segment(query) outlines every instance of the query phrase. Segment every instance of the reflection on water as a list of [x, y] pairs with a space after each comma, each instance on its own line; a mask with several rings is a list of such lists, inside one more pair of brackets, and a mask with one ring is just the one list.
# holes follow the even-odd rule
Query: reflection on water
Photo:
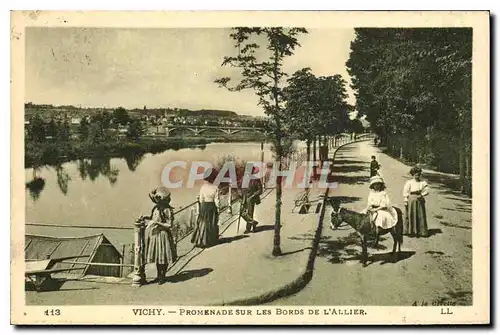
[[32, 180], [26, 183], [26, 188], [28, 189], [30, 196], [33, 201], [36, 201], [39, 197], [45, 186], [45, 181], [43, 178], [35, 176]]
[[63, 194], [66, 195], [68, 191], [68, 182], [69, 182], [71, 178], [61, 165], [59, 165], [55, 167], [57, 179], [57, 182], [60, 189]]
[[99, 176], [104, 176], [109, 182], [113, 186], [117, 182], [118, 178], [119, 170], [115, 167], [111, 165], [111, 158], [107, 157], [100, 157], [102, 158], [82, 159], [78, 160], [78, 169], [80, 176], [81, 180], [86, 180], [88, 177], [91, 181], [95, 181]]
[[144, 153], [138, 152], [131, 152], [131, 153], [125, 156], [125, 159], [128, 169], [133, 172], [135, 171], [141, 162], [144, 158]]
[[[184, 161], [188, 164], [193, 161], [208, 161], [214, 164], [223, 156], [232, 155], [242, 161], [255, 161], [260, 159], [261, 152], [260, 143], [213, 143], [203, 147], [185, 148], [177, 150], [169, 150], [156, 154], [128, 153], [122, 158], [106, 158], [102, 157], [73, 161], [51, 167], [44, 167], [37, 170], [25, 169], [26, 191], [26, 222], [81, 226], [84, 225], [121, 227], [133, 225], [135, 219], [142, 214], [149, 214], [151, 210], [151, 202], [148, 196], [149, 191], [161, 184], [162, 170], [171, 161]], [[177, 210], [195, 201], [199, 186], [192, 188], [184, 188], [172, 189], [172, 205]], [[272, 160], [272, 154], [269, 149], [269, 145], [264, 145], [265, 160]], [[178, 180], [179, 176], [174, 173], [171, 180]], [[47, 232], [50, 236], [53, 232]]]

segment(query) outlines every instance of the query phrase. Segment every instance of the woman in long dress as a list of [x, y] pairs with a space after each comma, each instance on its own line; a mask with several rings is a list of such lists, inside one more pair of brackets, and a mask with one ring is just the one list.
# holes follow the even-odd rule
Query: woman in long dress
[[216, 245], [219, 239], [219, 229], [218, 224], [220, 203], [218, 186], [213, 184], [215, 177], [215, 171], [213, 170], [209, 173], [207, 173], [204, 179], [204, 184], [201, 186], [198, 197], [199, 205], [199, 213], [196, 227], [193, 233], [191, 241], [194, 244], [198, 247], [204, 248]]
[[146, 232], [146, 263], [155, 263], [157, 270], [157, 277], [154, 281], [163, 284], [166, 280], [166, 273], [169, 265], [176, 261], [177, 257], [176, 245], [170, 228], [174, 225], [174, 216], [172, 207], [170, 206], [171, 196], [169, 190], [162, 186], [150, 192], [149, 197], [155, 203], [150, 216], [142, 216], [141, 218], [147, 221]]
[[406, 218], [404, 226], [404, 234], [413, 237], [428, 237], [429, 234], [427, 224], [425, 201], [424, 197], [429, 194], [429, 188], [426, 181], [421, 180], [422, 169], [418, 167], [414, 167], [410, 170], [410, 174], [414, 177], [412, 179], [406, 182], [403, 191], [406, 213]]
[[368, 200], [367, 207], [362, 211], [365, 213], [369, 213], [371, 216], [372, 227], [377, 237], [379, 229], [391, 229], [397, 222], [397, 212], [391, 204], [390, 198], [385, 190], [386, 189], [384, 181], [380, 176], [375, 176], [370, 179], [370, 192], [368, 196]]

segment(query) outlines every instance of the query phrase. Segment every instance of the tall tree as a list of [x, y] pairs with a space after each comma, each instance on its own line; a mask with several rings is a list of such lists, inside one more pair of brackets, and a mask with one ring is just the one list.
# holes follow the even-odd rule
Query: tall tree
[[[247, 89], [253, 90], [259, 98], [259, 104], [269, 117], [271, 140], [276, 150], [277, 165], [280, 171], [283, 156], [282, 147], [282, 138], [289, 135], [284, 123], [285, 115], [283, 88], [283, 80], [287, 74], [283, 71], [283, 62], [285, 58], [291, 56], [296, 48], [300, 46], [297, 36], [308, 32], [303, 28], [292, 28], [272, 27], [268, 28], [252, 27], [241, 27], [231, 29], [230, 38], [235, 42], [234, 46], [238, 51], [237, 56], [225, 56], [222, 65], [241, 69], [242, 79], [234, 86], [229, 86], [230, 78], [226, 77], [215, 80], [219, 85], [233, 91], [239, 91]], [[276, 205], [273, 249], [272, 254], [276, 256], [281, 254], [280, 241], [282, 188], [281, 180], [278, 180], [276, 188]], [[262, 44], [266, 50], [259, 50]]]
[[356, 37], [351, 46], [351, 52], [347, 65], [356, 93], [358, 111], [366, 115], [371, 127], [381, 138], [383, 143], [392, 154], [411, 161], [426, 163], [436, 167], [442, 171], [460, 174], [464, 191], [470, 183], [471, 137], [471, 84], [472, 30], [468, 28], [420, 28], [402, 29], [398, 28], [384, 29], [363, 28], [356, 30]]
[[323, 145], [327, 144], [325, 139], [327, 135], [333, 135], [344, 130], [349, 120], [346, 87], [346, 81], [339, 75], [316, 77], [312, 74], [309, 68], [304, 68], [294, 73], [288, 81], [288, 85], [285, 90], [285, 94], [287, 102], [287, 121], [289, 125], [290, 132], [297, 135], [299, 139], [307, 141], [308, 147], [308, 158], [311, 141], [315, 152], [317, 138], [319, 139], [323, 138]]
[[78, 130], [80, 134], [80, 140], [82, 141], [86, 141], [88, 137], [89, 129], [89, 122], [85, 116], [81, 118], [81, 119]]
[[35, 114], [30, 120], [30, 122], [27, 128], [27, 135], [30, 140], [36, 143], [39, 143], [45, 141], [45, 137], [46, 135], [44, 122], [41, 117], [37, 114]]
[[284, 90], [287, 105], [287, 117], [288, 127], [291, 134], [295, 135], [298, 139], [306, 141], [307, 147], [307, 160], [309, 161], [311, 157], [310, 151], [312, 142], [313, 142], [318, 131], [318, 126], [321, 122], [318, 117], [317, 111], [318, 107], [318, 84], [317, 79], [312, 73], [310, 68], [304, 68], [295, 72], [288, 80], [288, 85]]
[[133, 119], [130, 123], [126, 134], [129, 139], [137, 140], [138, 139], [144, 134], [144, 128], [140, 120], [138, 119]]
[[130, 119], [128, 112], [123, 107], [119, 107], [113, 111], [113, 122], [117, 125], [126, 125], [129, 123]]
[[70, 138], [70, 128], [68, 120], [65, 119], [63, 122], [58, 122], [57, 127], [57, 136], [58, 140], [63, 141], [68, 141]]

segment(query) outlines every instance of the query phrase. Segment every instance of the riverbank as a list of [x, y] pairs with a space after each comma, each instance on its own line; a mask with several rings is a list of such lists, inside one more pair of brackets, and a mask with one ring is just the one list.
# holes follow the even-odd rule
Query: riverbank
[[[73, 280], [60, 283], [61, 287], [56, 290], [41, 292], [26, 291], [26, 305], [132, 305], [137, 304], [160, 305], [189, 305], [193, 306], [206, 305], [255, 305], [290, 294], [302, 288], [310, 278], [313, 264], [311, 258], [316, 252], [315, 238], [321, 213], [316, 213], [312, 208], [306, 215], [291, 211], [300, 189], [292, 189], [283, 194], [283, 203], [281, 237], [282, 256], [277, 257], [271, 256], [274, 231], [275, 191], [271, 190], [262, 197], [262, 203], [256, 208], [255, 217], [260, 223], [255, 233], [243, 234], [245, 221], [238, 222], [237, 214], [232, 215], [222, 227], [219, 244], [207, 249], [192, 248], [188, 240], [183, 242], [191, 247], [190, 252], [180, 244], [180, 254], [184, 256], [167, 272], [168, 281], [164, 286], [151, 283], [138, 288], [131, 287], [131, 278], [124, 278], [118, 282], [108, 282], [92, 279], [77, 281]], [[314, 187], [311, 191], [310, 200], [319, 200], [325, 190]], [[157, 275], [154, 266], [147, 266], [146, 275], [150, 282]], [[232, 213], [239, 213], [238, 206]]]
[[212, 143], [231, 143], [261, 141], [264, 139], [262, 135], [248, 135], [246, 136], [235, 136], [231, 138], [221, 137], [161, 137], [145, 136], [135, 141], [127, 139], [113, 139], [97, 144], [90, 144], [73, 140], [69, 141], [35, 142], [26, 142], [25, 147], [25, 168], [34, 168], [49, 165], [55, 166], [69, 161], [99, 157], [106, 157], [110, 158], [123, 157], [131, 157], [143, 155], [147, 153], [159, 153], [169, 150], [176, 150], [193, 147], [203, 147], [207, 144]]

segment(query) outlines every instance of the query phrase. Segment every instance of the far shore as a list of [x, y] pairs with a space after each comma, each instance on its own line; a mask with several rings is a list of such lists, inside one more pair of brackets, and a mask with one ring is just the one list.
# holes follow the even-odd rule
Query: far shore
[[146, 154], [149, 153], [159, 153], [169, 150], [176, 150], [193, 147], [203, 147], [208, 144], [214, 143], [260, 142], [265, 140], [263, 135], [245, 135], [247, 136], [221, 137], [170, 137], [144, 136], [135, 141], [127, 139], [119, 139], [95, 145], [86, 145], [74, 140], [66, 142], [49, 141], [41, 143], [26, 142], [25, 147], [25, 168], [36, 168], [48, 165], [59, 165], [73, 160], [105, 157], [108, 158], [120, 158]]

